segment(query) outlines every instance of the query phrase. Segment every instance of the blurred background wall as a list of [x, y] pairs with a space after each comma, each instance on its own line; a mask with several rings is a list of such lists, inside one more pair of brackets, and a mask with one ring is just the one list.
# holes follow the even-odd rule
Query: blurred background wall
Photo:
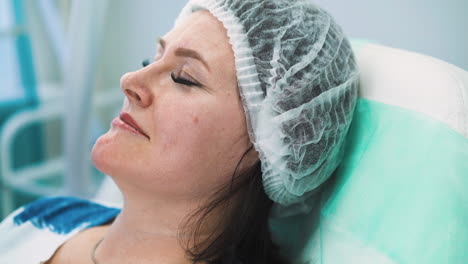
[[394, 0], [390, 1], [376, 0], [355, 0], [351, 1], [335, 0], [315, 0], [315, 2], [333, 14], [350, 37], [370, 39], [387, 46], [409, 50], [429, 55], [448, 62], [468, 71], [468, 0]]

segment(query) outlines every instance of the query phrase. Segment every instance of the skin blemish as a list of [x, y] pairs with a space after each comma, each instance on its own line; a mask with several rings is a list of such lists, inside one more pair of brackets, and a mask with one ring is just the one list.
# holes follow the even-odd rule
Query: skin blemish
[[197, 124], [199, 123], [199, 119], [196, 115], [193, 120], [194, 123]]

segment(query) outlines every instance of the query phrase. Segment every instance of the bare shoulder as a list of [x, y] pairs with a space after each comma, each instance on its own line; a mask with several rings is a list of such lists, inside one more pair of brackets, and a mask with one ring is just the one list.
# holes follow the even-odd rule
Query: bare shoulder
[[86, 229], [80, 232], [68, 240], [63, 244], [57, 250], [51, 258], [43, 264], [65, 264], [63, 263], [72, 264], [93, 264], [91, 258], [91, 254], [96, 243], [103, 237], [109, 226], [109, 224], [107, 225], [99, 226]]

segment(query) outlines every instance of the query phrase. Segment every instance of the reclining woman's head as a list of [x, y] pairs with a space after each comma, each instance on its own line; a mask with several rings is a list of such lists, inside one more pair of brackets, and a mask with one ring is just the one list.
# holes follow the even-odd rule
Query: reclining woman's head
[[229, 1], [202, 0], [189, 2], [182, 11], [173, 29], [158, 40], [153, 62], [137, 71], [125, 74], [121, 79], [121, 88], [126, 97], [119, 117], [113, 120], [111, 129], [97, 141], [93, 149], [92, 158], [97, 168], [114, 179], [125, 197], [122, 215], [131, 214], [139, 215], [142, 223], [155, 217], [153, 224], [158, 231], [176, 235], [189, 260], [199, 263], [237, 263], [282, 263], [270, 235], [267, 222], [272, 206], [276, 207], [276, 212], [283, 215], [300, 214], [312, 210], [309, 199], [311, 193], [332, 174], [341, 160], [343, 152], [343, 142], [351, 120], [357, 94], [358, 77], [356, 64], [349, 44], [341, 30], [326, 12], [307, 1], [275, 0], [233, 0]]

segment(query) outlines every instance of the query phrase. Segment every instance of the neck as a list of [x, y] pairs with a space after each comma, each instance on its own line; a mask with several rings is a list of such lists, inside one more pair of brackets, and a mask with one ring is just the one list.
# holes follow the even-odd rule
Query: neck
[[139, 193], [127, 194], [130, 192], [125, 192], [124, 205], [122, 211], [109, 228], [101, 243], [96, 251], [96, 256], [100, 263], [175, 263], [179, 264], [188, 263], [192, 263], [185, 257], [185, 250], [179, 240], [180, 225], [183, 224], [187, 216], [192, 214], [199, 204], [199, 202], [176, 201], [169, 201], [161, 199], [157, 199], [152, 196]]

